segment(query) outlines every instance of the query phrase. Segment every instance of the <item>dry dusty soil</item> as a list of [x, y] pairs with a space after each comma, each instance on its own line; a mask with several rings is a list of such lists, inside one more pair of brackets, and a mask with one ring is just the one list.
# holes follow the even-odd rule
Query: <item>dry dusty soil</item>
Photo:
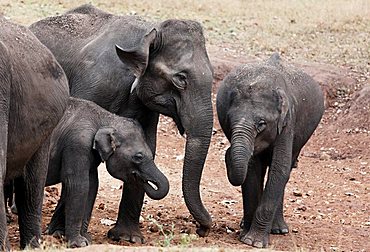
[[[274, 250], [313, 251], [370, 251], [370, 131], [369, 127], [370, 109], [370, 90], [369, 83], [360, 85], [348, 69], [319, 64], [297, 63], [297, 65], [313, 76], [322, 85], [326, 98], [326, 112], [319, 127], [301, 153], [298, 168], [293, 170], [290, 180], [286, 188], [284, 215], [290, 227], [290, 233], [286, 235], [270, 235], [271, 246]], [[200, 238], [195, 235], [195, 224], [184, 203], [181, 190], [182, 166], [185, 140], [178, 134], [174, 124], [170, 119], [161, 117], [158, 133], [158, 146], [156, 163], [169, 178], [171, 187], [168, 197], [160, 201], [153, 201], [146, 198], [143, 211], [141, 229], [147, 241], [145, 246], [164, 246], [168, 244], [181, 246], [244, 249], [250, 248], [238, 241], [239, 223], [242, 216], [242, 206], [241, 189], [230, 185], [226, 177], [224, 161], [224, 153], [229, 145], [220, 128], [215, 114], [214, 131], [201, 185], [202, 198], [206, 207], [213, 217], [213, 227], [208, 237]], [[108, 175], [103, 164], [100, 168], [100, 188], [90, 228], [94, 244], [107, 243], [129, 246], [139, 246], [125, 242], [112, 242], [105, 236], [110, 227], [102, 223], [116, 218], [121, 192], [122, 183]], [[241, 63], [250, 62], [256, 59], [239, 58], [216, 48], [210, 48], [210, 55], [215, 71], [214, 94], [220, 81], [231, 68]], [[43, 224], [44, 231], [55, 208], [60, 190], [58, 186], [46, 188]], [[15, 216], [10, 228], [10, 238], [14, 249], [18, 246], [19, 234]], [[44, 236], [48, 242], [61, 243], [56, 239]]]

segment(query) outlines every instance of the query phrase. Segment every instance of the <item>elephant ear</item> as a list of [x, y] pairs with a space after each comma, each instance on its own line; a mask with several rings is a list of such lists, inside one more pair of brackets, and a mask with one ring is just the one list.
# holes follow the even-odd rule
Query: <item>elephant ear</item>
[[135, 76], [136, 78], [140, 78], [144, 73], [147, 67], [149, 59], [149, 51], [151, 44], [153, 44], [156, 38], [157, 34], [157, 30], [154, 28], [142, 38], [139, 44], [136, 45], [132, 48], [123, 48], [115, 44], [117, 54], [121, 61], [126, 64]]
[[287, 95], [285, 91], [279, 88], [275, 90], [274, 91], [278, 99], [278, 110], [280, 114], [277, 125], [278, 134], [280, 134], [285, 126], [286, 126], [287, 122], [288, 113], [289, 109], [289, 100]]
[[93, 149], [98, 151], [99, 154], [103, 162], [109, 159], [110, 156], [115, 152], [116, 148], [120, 146], [120, 143], [115, 136], [116, 129], [110, 127], [106, 127], [104, 128], [100, 128], [95, 135], [93, 145]]

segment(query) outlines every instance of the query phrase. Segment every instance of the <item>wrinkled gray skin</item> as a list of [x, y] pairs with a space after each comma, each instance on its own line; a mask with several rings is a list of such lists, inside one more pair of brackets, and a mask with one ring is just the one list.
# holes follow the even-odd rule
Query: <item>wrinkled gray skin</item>
[[48, 49], [39, 42], [36, 38], [27, 28], [11, 23], [0, 16], [0, 126], [0, 250], [9, 250], [4, 194], [4, 186], [14, 179], [16, 202], [18, 206], [20, 239], [21, 248], [29, 247], [38, 247], [41, 236], [41, 213], [43, 193], [47, 171], [47, 163], [43, 157], [48, 154], [48, 137], [62, 116], [67, 104], [69, 95], [66, 77], [62, 69]]
[[[295, 165], [301, 149], [311, 136], [321, 119], [324, 109], [324, 101], [322, 92], [318, 84], [308, 75], [289, 66], [283, 65], [278, 54], [273, 54], [269, 60], [260, 64], [246, 65], [238, 68], [226, 77], [220, 87], [217, 97], [217, 110], [220, 124], [231, 145], [227, 151], [225, 158], [229, 182], [235, 186], [242, 186], [244, 212], [243, 229], [239, 237], [242, 242], [255, 247], [264, 247], [268, 246], [270, 232], [283, 234], [288, 232], [288, 227], [283, 217], [283, 200], [285, 186], [290, 176], [291, 168]], [[267, 167], [269, 167], [267, 181], [264, 188], [263, 184]]]
[[[91, 243], [91, 239], [87, 233], [88, 226], [96, 196], [98, 188], [98, 166], [102, 161], [106, 162], [107, 170], [112, 176], [125, 182], [132, 181], [136, 187], [141, 186], [150, 198], [159, 200], [167, 195], [169, 188], [168, 180], [154, 164], [152, 153], [145, 140], [144, 134], [139, 123], [132, 119], [117, 116], [109, 112], [92, 102], [75, 98], [71, 98], [66, 112], [53, 132], [51, 139], [49, 167], [46, 185], [51, 185], [62, 182], [62, 194], [48, 228], [48, 234], [65, 234], [69, 247], [76, 247], [86, 246]], [[151, 187], [149, 181], [156, 187]]]
[[[59, 16], [47, 18], [31, 25], [30, 28], [35, 34], [54, 54], [64, 69], [69, 80], [70, 90], [72, 96], [90, 100], [115, 114], [136, 119], [143, 127], [147, 141], [154, 155], [156, 147], [156, 135], [159, 113], [173, 118], [181, 134], [186, 133], [186, 145], [184, 162], [182, 187], [186, 204], [193, 217], [201, 224], [197, 231], [199, 235], [206, 236], [211, 226], [211, 218], [201, 201], [199, 187], [202, 172], [210, 141], [213, 122], [211, 96], [212, 70], [206, 50], [202, 29], [199, 23], [186, 20], [170, 20], [153, 24], [134, 16], [115, 16], [104, 12], [89, 5], [84, 5]], [[144, 190], [130, 183], [124, 187], [116, 226], [107, 233], [110, 238], [116, 240], [122, 239], [134, 242], [144, 242], [139, 227], [139, 217], [143, 202]], [[135, 78], [137, 82], [133, 85]]]

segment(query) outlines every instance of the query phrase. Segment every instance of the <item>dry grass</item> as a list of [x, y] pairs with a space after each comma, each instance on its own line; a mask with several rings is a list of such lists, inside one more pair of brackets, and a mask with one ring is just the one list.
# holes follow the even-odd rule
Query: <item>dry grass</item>
[[[274, 1], [220, 0], [176, 1], [160, 0], [155, 1], [141, 0], [137, 1], [93, 0], [93, 4], [110, 12], [121, 14], [141, 15], [153, 20], [159, 20], [169, 18], [184, 18], [198, 20], [205, 27], [208, 43], [212, 45], [219, 45], [227, 48], [236, 54], [261, 57], [269, 55], [274, 51], [281, 52], [288, 60], [312, 61], [349, 67], [362, 75], [362, 81], [369, 78], [370, 66], [370, 0], [329, 0], [325, 1], [313, 0], [303, 0], [299, 1], [287, 0]], [[5, 15], [22, 24], [29, 24], [44, 17], [61, 13], [86, 1], [71, 1], [24, 0], [20, 1], [8, 0], [0, 0], [0, 8]]]

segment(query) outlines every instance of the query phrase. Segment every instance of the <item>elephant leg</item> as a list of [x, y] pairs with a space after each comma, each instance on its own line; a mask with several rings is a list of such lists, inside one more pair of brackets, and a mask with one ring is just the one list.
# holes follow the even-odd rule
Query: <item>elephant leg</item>
[[35, 248], [40, 246], [41, 234], [41, 222], [43, 198], [48, 166], [49, 140], [46, 140], [33, 156], [30, 161], [26, 164], [25, 170], [23, 176], [15, 179], [15, 200], [18, 211], [18, 219], [20, 234], [20, 243], [22, 250], [27, 246]]
[[280, 203], [284, 193], [285, 186], [289, 179], [291, 169], [292, 153], [292, 134], [287, 133], [279, 135], [274, 147], [271, 165], [268, 172], [268, 178], [261, 199], [261, 201], [257, 208], [249, 231], [242, 237], [241, 241], [249, 245], [260, 248], [269, 246], [269, 235], [279, 203]]
[[62, 188], [61, 195], [61, 196], [55, 209], [52, 217], [47, 229], [46, 233], [49, 235], [60, 238], [65, 235], [65, 206], [66, 194], [65, 189]]
[[[287, 224], [284, 219], [283, 212], [284, 196], [284, 192], [281, 198], [280, 198], [278, 207], [275, 214], [274, 220], [271, 231], [272, 234], [284, 234], [289, 233], [289, 229]], [[292, 155], [292, 163], [291, 168], [297, 168], [298, 164], [298, 157], [300, 152], [298, 150], [298, 152]]]
[[246, 179], [242, 186], [243, 204], [244, 215], [241, 224], [243, 230], [240, 235], [240, 240], [248, 232], [252, 223], [253, 217], [259, 203], [262, 195], [264, 178], [267, 167], [268, 166], [264, 165], [258, 157], [250, 160], [248, 167], [248, 171]]
[[81, 182], [81, 178], [89, 176], [86, 174], [79, 176], [71, 176], [63, 181], [62, 186], [65, 187], [66, 192], [65, 211], [65, 236], [68, 243], [68, 247], [74, 248], [77, 247], [84, 247], [90, 244], [90, 243], [86, 238], [81, 235], [81, 230], [87, 201], [89, 186], [88, 180], [82, 181]]
[[61, 169], [62, 173], [61, 175], [62, 181], [62, 188], [65, 192], [64, 204], [65, 212], [65, 236], [69, 247], [73, 248], [78, 247], [84, 247], [90, 245], [90, 242], [85, 237], [81, 235], [82, 225], [84, 219], [88, 198], [90, 181], [89, 183], [89, 174], [91, 165], [91, 157], [80, 151], [74, 149], [65, 149], [63, 153], [62, 163], [63, 165]]
[[[8, 130], [9, 113], [10, 93], [11, 82], [10, 81], [10, 65], [6, 57], [0, 57], [0, 87], [0, 129], [0, 250], [5, 251], [11, 250], [10, 249], [8, 238], [8, 232], [7, 225], [6, 214], [5, 210], [6, 204], [4, 196], [4, 185], [6, 173], [7, 161]], [[0, 54], [6, 56], [7, 51], [4, 45], [0, 41]]]
[[97, 168], [94, 169], [94, 168], [90, 170], [89, 179], [89, 190], [87, 204], [85, 208], [85, 212], [81, 231], [81, 235], [85, 237], [90, 243], [92, 242], [92, 238], [91, 237], [88, 233], [88, 228], [90, 221], [95, 201], [98, 189], [99, 184], [98, 177], [98, 173]]
[[10, 251], [10, 246], [8, 238], [8, 234], [7, 223], [5, 208], [4, 189], [2, 175], [1, 170], [0, 171], [0, 228], [0, 251]]
[[275, 214], [274, 220], [272, 225], [271, 232], [273, 234], [286, 234], [290, 231], [289, 230], [288, 226], [284, 219], [283, 213], [283, 209], [284, 193], [283, 194], [279, 200], [278, 207]]
[[139, 220], [144, 198], [144, 191], [143, 186], [133, 179], [134, 180], [128, 181], [124, 184], [122, 199], [119, 208], [119, 213], [117, 221], [114, 227], [108, 231], [108, 237], [113, 240], [117, 241], [121, 239], [134, 243], [144, 243], [144, 238], [140, 230], [139, 225]]

